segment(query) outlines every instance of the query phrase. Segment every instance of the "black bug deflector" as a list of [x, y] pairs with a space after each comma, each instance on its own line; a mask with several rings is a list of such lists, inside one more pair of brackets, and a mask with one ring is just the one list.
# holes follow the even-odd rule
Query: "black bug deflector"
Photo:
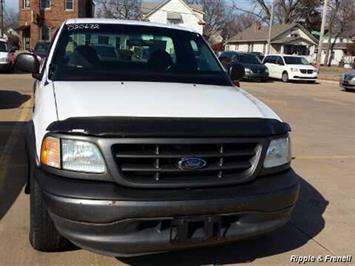
[[286, 123], [274, 119], [252, 118], [172, 118], [132, 117], [77, 117], [54, 122], [48, 126], [47, 130], [54, 133], [79, 134], [104, 137], [119, 137], [123, 138], [130, 137], [143, 137], [147, 138], [152, 137], [212, 137], [268, 137], [287, 134], [290, 130], [290, 126]]

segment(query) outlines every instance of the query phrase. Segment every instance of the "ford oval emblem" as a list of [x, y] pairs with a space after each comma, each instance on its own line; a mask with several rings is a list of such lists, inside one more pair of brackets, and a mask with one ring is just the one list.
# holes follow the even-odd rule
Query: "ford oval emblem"
[[190, 158], [182, 158], [178, 163], [178, 167], [182, 170], [198, 170], [204, 168], [207, 164], [207, 163], [204, 159], [200, 158], [192, 157]]

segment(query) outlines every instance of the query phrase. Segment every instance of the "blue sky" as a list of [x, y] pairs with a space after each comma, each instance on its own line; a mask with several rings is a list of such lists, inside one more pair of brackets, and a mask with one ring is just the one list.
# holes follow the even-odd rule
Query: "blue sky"
[[[8, 8], [17, 10], [18, 8], [19, 1], [17, 0], [4, 0], [5, 4], [5, 8], [8, 9]], [[252, 5], [250, 5], [250, 0], [238, 0], [237, 2], [241, 8], [249, 9], [252, 8]], [[158, 0], [150, 0], [153, 1], [160, 1]]]

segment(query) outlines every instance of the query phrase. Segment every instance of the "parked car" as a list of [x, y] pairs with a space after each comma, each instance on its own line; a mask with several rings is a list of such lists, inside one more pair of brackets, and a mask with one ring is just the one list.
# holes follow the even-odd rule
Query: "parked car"
[[264, 58], [264, 54], [260, 52], [249, 52], [252, 54], [256, 55], [259, 59], [261, 62], [262, 62]]
[[318, 76], [318, 70], [309, 63], [306, 58], [302, 56], [286, 55], [268, 55], [264, 58], [263, 62], [269, 70], [269, 74], [271, 78], [280, 79], [284, 82], [299, 80], [300, 81], [306, 81], [314, 83]]
[[244, 66], [245, 70], [245, 74], [243, 78], [245, 80], [259, 80], [264, 81], [268, 80], [269, 76], [269, 71], [265, 65], [264, 66], [257, 56], [249, 53], [238, 52], [230, 51], [226, 51], [221, 54], [219, 58], [225, 68], [228, 68], [235, 63], [239, 63]]
[[46, 41], [38, 41], [35, 46], [33, 50], [33, 53], [40, 58], [43, 59], [47, 57], [48, 51], [50, 46], [50, 42]]
[[[68, 240], [80, 247], [103, 254], [118, 256], [129, 256], [230, 242], [271, 232], [287, 223], [297, 200], [300, 186], [297, 176], [292, 170], [289, 133], [290, 127], [267, 106], [243, 90], [234, 88], [232, 80], [239, 80], [244, 70], [240, 64], [232, 64], [229, 77], [200, 34], [180, 27], [143, 22], [100, 19], [71, 19], [63, 23], [55, 37], [42, 71], [36, 56], [30, 53], [18, 55], [16, 65], [34, 76], [36, 80], [33, 115], [25, 133], [30, 167], [26, 190], [30, 195], [30, 240], [33, 248], [44, 251], [59, 251], [66, 247]], [[96, 37], [101, 35], [108, 36], [108, 41], [120, 50], [133, 49], [144, 48], [149, 54], [130, 58], [100, 58], [93, 47], [101, 46]], [[74, 52], [67, 49], [70, 40], [78, 40]]]
[[355, 70], [350, 71], [352, 72], [342, 74], [339, 83], [339, 85], [346, 90], [355, 90]]
[[9, 55], [9, 50], [7, 42], [5, 39], [0, 39], [0, 71], [3, 72], [8, 72], [11, 68], [12, 65], [11, 62]]

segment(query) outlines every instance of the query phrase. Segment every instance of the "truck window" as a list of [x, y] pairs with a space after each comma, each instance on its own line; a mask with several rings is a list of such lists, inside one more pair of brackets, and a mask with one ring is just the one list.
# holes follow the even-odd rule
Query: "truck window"
[[103, 79], [143, 81], [157, 81], [188, 82], [193, 79], [198, 83], [220, 83], [225, 84], [229, 81], [209, 47], [200, 35], [196, 33], [165, 28], [129, 25], [96, 24], [92, 26], [87, 24], [74, 28], [69, 25], [65, 26], [60, 36], [51, 65], [51, 80], [99, 80]]

